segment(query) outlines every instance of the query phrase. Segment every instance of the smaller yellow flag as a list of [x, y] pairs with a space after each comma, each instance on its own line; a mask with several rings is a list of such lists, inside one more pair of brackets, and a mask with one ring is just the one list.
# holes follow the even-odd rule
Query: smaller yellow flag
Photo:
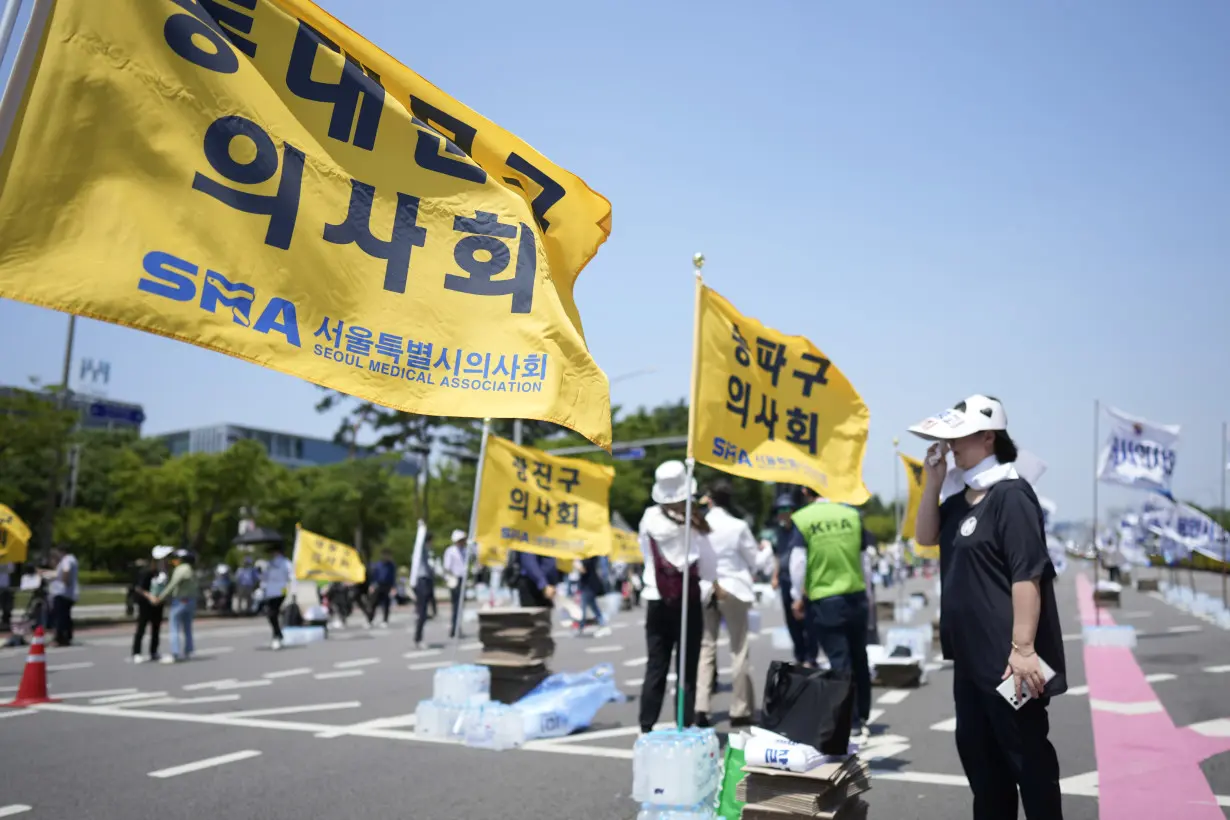
[[480, 561], [498, 561], [509, 549], [569, 560], [602, 553], [611, 542], [609, 491], [615, 473], [611, 467], [580, 459], [560, 457], [540, 450], [519, 446], [508, 440], [493, 436], [488, 438], [479, 503], [477, 538], [480, 548]]
[[363, 582], [366, 574], [363, 562], [357, 550], [350, 546], [297, 527], [293, 556], [294, 575], [297, 580], [323, 581], [337, 581], [355, 584]]
[[[902, 538], [914, 540], [917, 516], [926, 482], [926, 476], [923, 462], [899, 452], [905, 469], [908, 494], [907, 504], [902, 524]], [[913, 550], [917, 557], [927, 559], [937, 559], [939, 555], [939, 546], [924, 546], [916, 543]]]
[[645, 560], [640, 548], [639, 538], [636, 533], [612, 527], [611, 551], [609, 557], [610, 563], [641, 564]]
[[7, 506], [0, 504], [0, 563], [14, 563], [26, 561], [28, 556], [28, 544], [31, 534], [29, 527]]

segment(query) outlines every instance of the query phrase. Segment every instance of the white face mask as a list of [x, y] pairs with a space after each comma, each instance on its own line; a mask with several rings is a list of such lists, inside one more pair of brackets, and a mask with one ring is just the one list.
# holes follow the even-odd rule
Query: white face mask
[[951, 452], [947, 455], [949, 468], [940, 496], [943, 501], [968, 487], [977, 491], [985, 491], [998, 482], [1019, 477], [1013, 463], [1000, 464], [993, 455], [986, 458], [973, 468], [963, 471], [957, 468]]

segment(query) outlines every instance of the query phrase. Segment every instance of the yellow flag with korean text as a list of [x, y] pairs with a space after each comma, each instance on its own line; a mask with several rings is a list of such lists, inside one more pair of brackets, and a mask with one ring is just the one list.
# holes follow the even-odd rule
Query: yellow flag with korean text
[[639, 538], [637, 533], [621, 529], [616, 527], [612, 527], [612, 534], [611, 549], [608, 560], [613, 563], [638, 564], [646, 563], [640, 547]]
[[568, 560], [604, 553], [609, 550], [611, 541], [609, 493], [614, 474], [612, 467], [580, 459], [555, 456], [540, 450], [519, 446], [505, 439], [489, 436], [482, 470], [477, 535], [482, 561], [485, 549], [489, 560], [497, 560], [510, 549]]
[[[522, 140], [455, 100], [308, 0], [52, 0], [35, 5], [0, 118], [0, 296], [188, 341], [393, 408], [437, 416], [533, 418], [565, 425], [603, 447], [610, 444], [609, 384], [587, 349], [573, 293], [576, 277], [610, 233], [610, 202]], [[534, 95], [532, 47], [510, 62], [510, 94]]]
[[330, 582], [336, 581], [353, 584], [363, 583], [366, 575], [364, 564], [358, 551], [353, 547], [297, 527], [292, 560], [295, 578], [299, 580]]
[[20, 517], [4, 504], [0, 504], [0, 563], [16, 563], [26, 561], [28, 556], [28, 545], [31, 535], [31, 530]]
[[868, 436], [869, 410], [843, 373], [805, 337], [785, 335], [739, 313], [726, 299], [699, 282], [690, 449], [697, 461], [741, 477], [809, 486], [831, 501], [860, 505], [871, 497], [862, 479], [862, 465]]

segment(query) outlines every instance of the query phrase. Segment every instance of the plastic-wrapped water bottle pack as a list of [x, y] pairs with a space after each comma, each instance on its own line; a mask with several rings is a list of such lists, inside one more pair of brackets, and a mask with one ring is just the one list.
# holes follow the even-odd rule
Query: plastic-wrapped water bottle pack
[[721, 763], [719, 742], [713, 729], [671, 729], [652, 732], [641, 737], [634, 746], [632, 798], [643, 803], [638, 820], [702, 820], [715, 817], [714, 804], [721, 777]]

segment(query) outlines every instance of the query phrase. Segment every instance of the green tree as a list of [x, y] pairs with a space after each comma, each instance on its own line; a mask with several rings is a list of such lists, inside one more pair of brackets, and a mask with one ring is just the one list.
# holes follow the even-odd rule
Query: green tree
[[67, 474], [67, 462], [60, 457], [69, 443], [76, 418], [74, 413], [57, 409], [55, 396], [48, 391], [12, 389], [0, 392], [0, 501], [14, 510], [29, 526], [36, 535], [44, 531], [47, 516], [54, 513], [57, 496]]

